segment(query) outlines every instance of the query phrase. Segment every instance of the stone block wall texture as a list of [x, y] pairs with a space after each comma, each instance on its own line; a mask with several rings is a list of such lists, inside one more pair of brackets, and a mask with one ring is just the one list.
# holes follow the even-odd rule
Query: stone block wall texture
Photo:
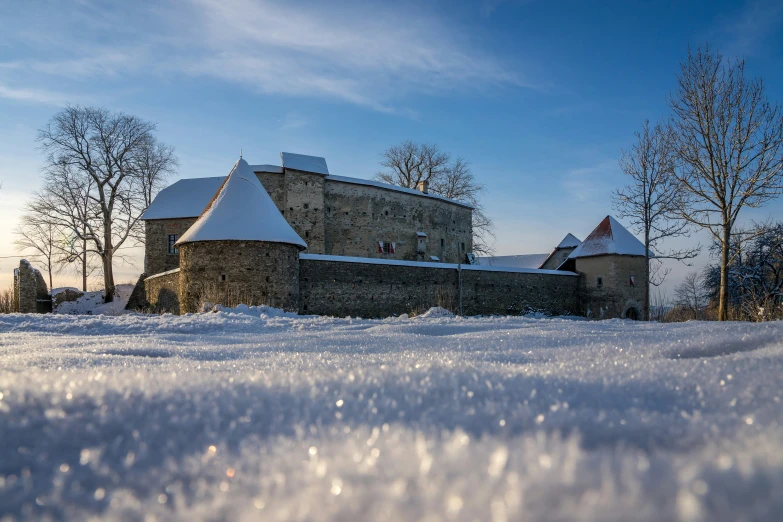
[[[644, 285], [646, 281], [646, 262], [644, 257], [638, 256], [619, 256], [609, 255], [583, 258], [576, 259], [576, 270], [582, 274], [582, 314], [588, 317], [600, 319], [617, 317], [622, 318], [628, 317], [629, 311], [634, 308], [640, 318], [644, 308]], [[598, 277], [602, 277], [602, 287], [597, 286]], [[629, 284], [632, 276], [636, 280], [634, 285]]]
[[506, 272], [469, 269], [462, 271], [462, 302], [464, 315], [499, 315], [508, 314], [513, 315], [534, 311], [539, 311], [556, 315], [569, 315], [576, 314], [580, 311], [579, 294], [579, 277], [566, 272], [561, 274]]
[[[371, 186], [326, 179], [321, 175], [288, 169], [283, 173], [255, 172], [258, 178], [288, 222], [307, 244], [306, 253], [420, 261], [430, 261], [430, 256], [436, 256], [443, 262], [456, 263], [464, 260], [466, 252], [472, 251], [472, 209], [440, 199]], [[179, 254], [168, 254], [168, 236], [172, 234], [180, 236], [196, 221], [196, 217], [145, 221], [145, 272], [155, 274], [179, 267]], [[378, 252], [378, 241], [395, 243], [395, 252], [391, 254]], [[420, 249], [418, 231], [426, 234]]]
[[540, 268], [546, 270], [556, 270], [568, 257], [575, 248], [575, 247], [571, 248], [565, 248], [557, 249], [545, 262]]
[[[180, 280], [180, 270], [173, 270], [164, 273], [148, 277], [143, 282], [143, 288], [146, 294], [146, 304], [149, 310], [156, 313], [169, 313], [180, 314], [179, 292]], [[139, 286], [138, 282], [134, 294]]]
[[197, 217], [188, 218], [155, 220], [145, 221], [145, 272], [149, 274], [155, 274], [179, 268], [179, 254], [168, 254], [168, 235], [182, 236], [192, 224], [196, 221]]
[[[420, 313], [436, 305], [456, 312], [459, 302], [459, 273], [457, 269], [426, 266], [381, 264], [324, 260], [300, 259], [300, 314], [366, 317], [385, 317], [407, 313]], [[463, 315], [515, 314], [530, 310], [543, 310], [553, 313], [574, 313], [578, 308], [578, 292], [579, 278], [575, 275], [543, 274], [471, 270], [462, 270]]]
[[[442, 262], [453, 263], [464, 261], [465, 253], [472, 251], [472, 209], [439, 199], [375, 187], [327, 180], [324, 195], [324, 203], [326, 207], [325, 232], [325, 253], [329, 255], [351, 256], [416, 261], [430, 261], [430, 256], [437, 256]], [[384, 254], [378, 252], [378, 241], [395, 242], [395, 254]], [[418, 231], [426, 234], [423, 252], [418, 247]]]
[[15, 279], [14, 284], [14, 299], [16, 308], [19, 313], [46, 313], [51, 312], [51, 297], [44, 279], [39, 271], [33, 268], [29, 262], [23, 259], [14, 274]]
[[286, 169], [284, 176], [286, 202], [283, 215], [291, 226], [307, 244], [306, 252], [320, 254], [325, 253], [324, 194], [325, 179], [323, 175]]
[[299, 310], [299, 248], [295, 245], [254, 241], [205, 241], [183, 244], [180, 249], [179, 295], [181, 313], [197, 312], [203, 303], [220, 304], [234, 306], [240, 303], [250, 305], [267, 305], [292, 311]]
[[147, 301], [146, 294], [145, 280], [149, 276], [145, 273], [142, 273], [137, 280], [137, 281], [125, 307], [125, 310], [144, 310], [150, 307], [150, 303]]

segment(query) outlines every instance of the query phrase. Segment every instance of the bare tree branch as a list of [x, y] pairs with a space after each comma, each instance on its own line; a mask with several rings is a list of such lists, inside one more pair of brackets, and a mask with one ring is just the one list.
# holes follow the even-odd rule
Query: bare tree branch
[[728, 319], [729, 265], [731, 261], [732, 238], [740, 211], [746, 207], [759, 207], [783, 192], [783, 108], [768, 101], [762, 79], [746, 79], [744, 61], [730, 61], [708, 47], [695, 53], [689, 52], [677, 78], [678, 86], [668, 101], [673, 112], [671, 139], [677, 158], [675, 175], [682, 188], [679, 217], [692, 224], [708, 230], [721, 247], [721, 267], [718, 320]]

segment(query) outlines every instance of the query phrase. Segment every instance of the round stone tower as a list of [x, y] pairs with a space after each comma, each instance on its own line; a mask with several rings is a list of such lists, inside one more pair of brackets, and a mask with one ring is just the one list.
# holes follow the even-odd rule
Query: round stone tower
[[248, 164], [241, 157], [210, 203], [199, 218], [176, 243], [180, 253], [179, 296], [181, 313], [190, 313], [198, 311], [208, 304], [215, 305], [235, 306], [239, 304], [256, 305], [267, 305], [291, 311], [298, 311], [299, 293], [299, 254], [307, 245], [285, 220]]

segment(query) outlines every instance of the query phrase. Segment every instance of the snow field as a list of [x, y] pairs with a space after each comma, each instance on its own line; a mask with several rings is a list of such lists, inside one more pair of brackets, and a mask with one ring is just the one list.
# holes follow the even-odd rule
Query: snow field
[[297, 316], [262, 307], [242, 307], [237, 310], [177, 317], [133, 314], [118, 316], [0, 315], [0, 512], [14, 520], [66, 520], [98, 517], [102, 520], [476, 520], [497, 522], [515, 520], [680, 520], [684, 521], [779, 520], [783, 509], [783, 406], [780, 401], [783, 378], [783, 324], [710, 323], [648, 324], [616, 320], [597, 322], [564, 319], [460, 318], [441, 314], [376, 321]]

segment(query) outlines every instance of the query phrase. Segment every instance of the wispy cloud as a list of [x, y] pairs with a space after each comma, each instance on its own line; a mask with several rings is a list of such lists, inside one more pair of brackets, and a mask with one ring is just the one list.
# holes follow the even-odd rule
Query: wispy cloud
[[51, 105], [63, 105], [70, 101], [74, 101], [73, 97], [66, 94], [48, 90], [24, 88], [18, 89], [8, 87], [0, 83], [0, 98], [3, 98], [17, 101], [41, 103]]
[[723, 52], [730, 56], [740, 57], [756, 55], [760, 52], [765, 42], [783, 23], [783, 4], [778, 0], [746, 0], [741, 9], [730, 16], [719, 20], [716, 30], [720, 39], [724, 41], [722, 48]]
[[280, 123], [280, 130], [293, 130], [302, 128], [306, 126], [310, 123], [309, 120], [299, 113], [294, 111], [287, 113], [282, 119]]
[[561, 186], [571, 200], [582, 202], [586, 202], [593, 201], [599, 198], [604, 198], [609, 191], [613, 188], [612, 181], [606, 173], [616, 173], [618, 169], [617, 162], [613, 160], [606, 160], [592, 166], [568, 170], [561, 178]]
[[[410, 92], [439, 93], [497, 87], [535, 87], [520, 70], [483, 51], [471, 40], [470, 33], [421, 7], [382, 2], [298, 3], [275, 0], [174, 0], [163, 3], [142, 2], [123, 5], [120, 15], [99, 3], [84, 0], [88, 8], [75, 8], [73, 16], [90, 26], [73, 35], [75, 24], [58, 24], [48, 21], [52, 31], [45, 31], [49, 43], [39, 54], [0, 63], [0, 71], [6, 76], [16, 74], [35, 79], [32, 75], [84, 80], [94, 78], [121, 78], [144, 74], [206, 76], [268, 94], [331, 98], [385, 112], [409, 112], [399, 101]], [[46, 49], [68, 48], [67, 55], [42, 56]], [[25, 29], [14, 37], [30, 41], [30, 31]], [[82, 9], [96, 15], [87, 22]]]

